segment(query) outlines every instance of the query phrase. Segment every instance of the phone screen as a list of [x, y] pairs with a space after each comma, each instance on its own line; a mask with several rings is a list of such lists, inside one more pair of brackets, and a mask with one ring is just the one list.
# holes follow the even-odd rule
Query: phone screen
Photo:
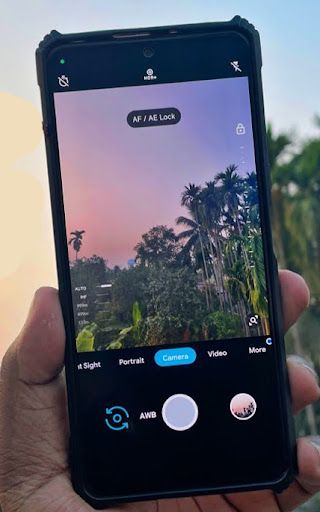
[[266, 247], [261, 212], [262, 196], [255, 144], [250, 93], [250, 63], [233, 55], [225, 61], [226, 73], [212, 78], [159, 82], [159, 68], [147, 63], [141, 73], [139, 85], [84, 87], [71, 90], [72, 78], [61, 71], [54, 98], [70, 272], [74, 324], [75, 372], [80, 445], [84, 480], [87, 490], [96, 496], [129, 496], [246, 484], [279, 478], [285, 465], [277, 375], [276, 344], [272, 330], [267, 267], [265, 261]]

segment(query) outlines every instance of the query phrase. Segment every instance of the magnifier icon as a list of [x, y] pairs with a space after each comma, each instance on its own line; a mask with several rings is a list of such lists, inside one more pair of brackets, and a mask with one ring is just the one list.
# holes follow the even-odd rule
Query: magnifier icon
[[259, 318], [258, 315], [250, 315], [248, 319], [248, 323], [249, 327], [251, 327], [255, 325], [258, 326], [258, 322]]

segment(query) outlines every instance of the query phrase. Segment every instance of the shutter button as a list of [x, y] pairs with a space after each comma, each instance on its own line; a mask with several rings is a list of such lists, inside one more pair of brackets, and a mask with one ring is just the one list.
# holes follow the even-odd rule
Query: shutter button
[[184, 431], [189, 429], [196, 423], [198, 416], [198, 407], [196, 403], [190, 396], [183, 394], [176, 394], [169, 397], [164, 403], [162, 409], [162, 416], [163, 420], [167, 426], [173, 430], [178, 431]]

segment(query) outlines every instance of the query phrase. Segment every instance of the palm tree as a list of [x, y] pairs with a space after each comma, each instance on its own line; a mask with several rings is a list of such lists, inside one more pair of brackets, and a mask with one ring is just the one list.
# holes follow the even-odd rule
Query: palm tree
[[[241, 320], [246, 336], [249, 336], [249, 331], [247, 323], [247, 318], [250, 313], [248, 306], [248, 293], [245, 267], [241, 247], [241, 238], [237, 235], [232, 235], [226, 244], [225, 251], [226, 260], [227, 260], [225, 265], [226, 287], [235, 302], [235, 308]], [[228, 256], [231, 252], [236, 257], [231, 260]]]
[[211, 257], [212, 272], [214, 276], [218, 293], [219, 302], [221, 307], [224, 308], [226, 298], [231, 306], [231, 300], [229, 296], [225, 297], [225, 288], [223, 280], [223, 246], [224, 240], [221, 232], [223, 227], [222, 222], [223, 207], [221, 189], [217, 187], [214, 181], [208, 181], [202, 190], [200, 195], [202, 218], [206, 231], [210, 249]]
[[70, 245], [72, 244], [74, 251], [75, 249], [76, 255], [76, 262], [78, 258], [78, 254], [80, 250], [82, 245], [82, 241], [83, 235], [85, 232], [85, 230], [75, 230], [70, 233], [71, 238], [69, 239], [68, 244]]
[[[181, 200], [181, 205], [186, 207], [190, 213], [190, 214], [193, 219], [188, 219], [182, 216], [177, 219], [177, 224], [184, 224], [189, 225], [190, 220], [192, 224], [191, 228], [197, 236], [199, 241], [206, 281], [205, 289], [208, 300], [209, 303], [211, 303], [212, 298], [209, 283], [209, 275], [206, 255], [205, 254], [205, 245], [204, 240], [205, 232], [202, 225], [200, 212], [201, 198], [201, 187], [197, 186], [194, 184], [189, 183], [184, 189]], [[188, 235], [182, 233], [177, 237], [181, 239], [188, 237]], [[208, 304], [209, 308], [211, 304]]]
[[244, 180], [244, 194], [245, 202], [247, 202], [251, 209], [253, 205], [258, 205], [258, 199], [257, 180], [257, 176], [255, 172], [251, 172], [246, 174], [246, 176]]
[[[225, 171], [218, 174], [216, 178], [216, 183], [220, 183], [222, 193], [224, 198], [225, 206], [224, 210], [225, 224], [230, 233], [230, 226], [234, 234], [236, 232], [239, 236], [243, 235], [242, 231], [244, 224], [246, 212], [245, 205], [245, 192], [248, 188], [248, 184], [253, 181], [253, 175], [247, 176], [250, 181], [246, 183], [247, 182], [238, 175], [236, 165], [233, 164], [228, 166]], [[243, 255], [246, 268], [249, 270], [250, 266], [250, 259], [247, 250], [246, 244], [242, 244]]]
[[216, 183], [220, 184], [225, 206], [225, 213], [226, 217], [231, 217], [234, 227], [237, 228], [238, 234], [241, 234], [240, 218], [240, 214], [241, 198], [244, 190], [244, 186], [243, 181], [240, 177], [237, 172], [237, 166], [233, 164], [228, 166], [224, 172], [219, 173], [216, 177]]
[[193, 259], [196, 263], [197, 267], [198, 255], [201, 255], [201, 271], [203, 269], [205, 274], [204, 285], [207, 307], [210, 310], [211, 293], [209, 293], [208, 284], [209, 280], [207, 263], [208, 255], [203, 242], [203, 238], [206, 234], [202, 226], [198, 224], [195, 220], [180, 215], [176, 220], [177, 225], [185, 225], [188, 229], [179, 233], [177, 236], [178, 240], [183, 240], [187, 239], [181, 250], [181, 257], [183, 258], [192, 252]]
[[264, 334], [269, 334], [268, 311], [268, 305], [266, 296], [267, 294], [265, 276], [263, 248], [262, 238], [260, 229], [250, 229], [250, 238], [247, 238], [251, 249], [252, 249], [250, 270], [247, 274], [249, 297], [249, 301], [252, 307], [252, 311], [257, 314], [258, 314], [262, 322]]

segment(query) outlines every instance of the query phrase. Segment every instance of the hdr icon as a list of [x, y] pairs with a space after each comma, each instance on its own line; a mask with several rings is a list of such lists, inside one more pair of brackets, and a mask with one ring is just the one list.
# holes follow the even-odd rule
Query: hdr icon
[[141, 412], [140, 415], [139, 419], [141, 420], [154, 419], [157, 417], [157, 413], [154, 411], [149, 411], [147, 412]]
[[148, 81], [152, 80], [156, 80], [157, 78], [158, 77], [154, 74], [154, 70], [152, 68], [148, 68], [146, 71], [146, 75], [144, 75], [144, 80]]

